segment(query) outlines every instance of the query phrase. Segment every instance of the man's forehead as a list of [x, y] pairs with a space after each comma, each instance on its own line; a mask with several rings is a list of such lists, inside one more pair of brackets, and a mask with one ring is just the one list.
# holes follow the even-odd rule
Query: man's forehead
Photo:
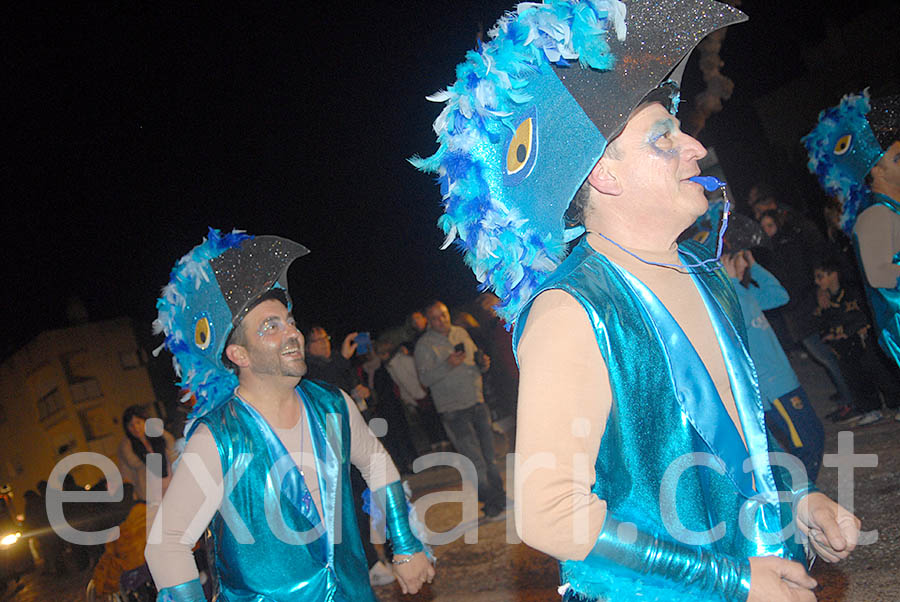
[[680, 121], [674, 116], [669, 113], [662, 104], [656, 101], [641, 104], [634, 110], [625, 125], [620, 134], [613, 139], [618, 138], [625, 134], [637, 137], [642, 137], [653, 129], [663, 127], [676, 129], [680, 127]]
[[274, 317], [282, 318], [290, 315], [290, 313], [285, 305], [280, 301], [276, 299], [268, 299], [260, 303], [249, 312], [244, 320], [250, 319], [256, 321], [262, 321]]

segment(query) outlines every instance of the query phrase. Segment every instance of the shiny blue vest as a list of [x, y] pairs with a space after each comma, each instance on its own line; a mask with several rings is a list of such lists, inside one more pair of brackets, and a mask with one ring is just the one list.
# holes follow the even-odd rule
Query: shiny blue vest
[[[704, 365], [678, 324], [650, 290], [628, 272], [615, 265], [582, 241], [535, 294], [557, 288], [573, 296], [586, 310], [606, 364], [613, 400], [595, 466], [596, 480], [592, 492], [607, 502], [607, 511], [619, 521], [634, 523], [640, 531], [666, 536], [737, 558], [772, 554], [804, 561], [803, 547], [792, 536], [785, 541], [776, 532], [791, 524], [790, 492], [807, 488], [808, 482], [800, 479], [791, 488], [789, 476], [769, 463], [766, 453], [777, 450], [767, 430], [737, 297], [727, 275], [721, 267], [692, 275], [710, 315], [722, 351], [749, 451], [727, 413]], [[562, 580], [591, 599], [628, 600], [640, 595], [641, 600], [684, 599], [633, 580], [611, 565], [604, 575], [586, 574], [583, 562], [565, 561], [560, 566]], [[703, 246], [690, 240], [680, 248], [686, 263], [693, 263], [709, 254]], [[774, 495], [777, 490], [787, 491], [785, 504], [763, 502], [758, 494]], [[528, 316], [529, 304], [517, 323], [514, 342], [516, 346]], [[695, 535], [712, 530], [711, 538]]]
[[[900, 285], [890, 289], [884, 288], [875, 288], [869, 285], [868, 280], [864, 275], [863, 281], [877, 327], [879, 343], [888, 355], [900, 366]], [[875, 194], [869, 206], [878, 204], [883, 205], [900, 216], [900, 203], [882, 194]], [[860, 267], [862, 267], [862, 262], [858, 255], [859, 241], [854, 233], [853, 240], [856, 249]], [[900, 264], [900, 252], [893, 257], [893, 264]]]
[[[323, 522], [314, 503], [309, 503], [308, 490], [299, 471], [275, 433], [256, 410], [235, 397], [200, 419], [212, 432], [219, 451], [229, 506], [224, 503], [210, 523], [221, 602], [269, 602], [374, 601], [356, 519], [349, 475], [350, 435], [346, 403], [338, 389], [324, 383], [303, 379], [297, 388], [311, 424], [324, 517]], [[279, 479], [282, 483], [280, 496], [276, 493]]]

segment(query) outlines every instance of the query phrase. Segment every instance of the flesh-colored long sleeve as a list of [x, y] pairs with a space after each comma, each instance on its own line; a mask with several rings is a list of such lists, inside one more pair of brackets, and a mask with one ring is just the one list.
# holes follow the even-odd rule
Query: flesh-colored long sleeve
[[859, 242], [859, 249], [863, 272], [869, 284], [876, 288], [896, 288], [900, 275], [900, 266], [893, 263], [893, 258], [900, 249], [900, 217], [888, 208], [881, 205], [874, 205], [861, 213], [855, 225], [855, 233]]
[[351, 434], [351, 444], [350, 459], [352, 464], [358, 468], [369, 488], [374, 491], [400, 479], [400, 475], [395, 465], [381, 443], [374, 435], [351, 399], [344, 393], [348, 408]]
[[158, 511], [149, 534], [145, 551], [147, 563], [158, 589], [174, 586], [198, 578], [198, 571], [192, 554], [192, 550], [221, 504], [224, 494], [222, 471], [217, 448], [213, 436], [205, 425], [200, 425], [190, 438]]
[[606, 511], [606, 503], [591, 492], [595, 474], [593, 469], [611, 405], [611, 395], [605, 363], [596, 342], [585, 310], [567, 293], [551, 289], [539, 295], [533, 304], [518, 350], [521, 373], [517, 419], [516, 524], [519, 535], [525, 543], [559, 559], [583, 559], [592, 548], [601, 530]]

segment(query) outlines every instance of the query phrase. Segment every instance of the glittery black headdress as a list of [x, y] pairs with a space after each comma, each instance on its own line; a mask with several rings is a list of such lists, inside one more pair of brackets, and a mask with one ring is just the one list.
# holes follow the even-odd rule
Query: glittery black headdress
[[287, 270], [293, 260], [310, 252], [305, 247], [287, 239], [275, 236], [251, 236], [237, 230], [225, 235], [210, 227], [207, 239], [177, 262], [157, 304], [158, 316], [153, 325], [155, 334], [165, 333], [164, 347], [173, 354], [173, 363], [180, 380], [178, 384], [196, 395], [197, 401], [189, 417], [194, 418], [204, 414], [230, 396], [237, 385], [237, 377], [222, 363], [222, 354], [230, 334], [243, 318], [254, 301], [274, 288], [284, 289], [287, 295]]

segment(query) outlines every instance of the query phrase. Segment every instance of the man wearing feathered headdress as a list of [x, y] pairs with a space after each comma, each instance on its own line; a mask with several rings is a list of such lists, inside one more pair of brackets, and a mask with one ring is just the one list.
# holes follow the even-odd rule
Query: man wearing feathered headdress
[[868, 89], [859, 94], [847, 94], [837, 106], [822, 111], [814, 129], [802, 140], [809, 154], [809, 168], [818, 178], [824, 190], [842, 202], [841, 224], [846, 234], [851, 235], [858, 253], [869, 299], [878, 327], [878, 339], [885, 352], [900, 366], [900, 95], [869, 100]]
[[415, 592], [435, 575], [423, 545], [412, 532], [405, 493], [396, 468], [345, 392], [321, 382], [307, 379], [303, 336], [295, 326], [287, 286], [287, 270], [294, 259], [309, 253], [301, 244], [275, 236], [249, 236], [237, 231], [224, 235], [210, 228], [207, 238], [176, 264], [157, 304], [159, 315], [154, 330], [165, 334], [164, 347], [171, 352], [182, 385], [198, 399], [189, 417], [188, 442], [149, 535], [145, 556], [160, 592], [159, 601], [205, 602], [191, 549], [208, 527], [219, 591], [216, 599], [228, 602], [259, 600], [336, 601], [375, 600], [359, 536], [349, 478], [349, 461], [361, 470], [372, 491], [369, 502], [373, 516], [386, 517], [387, 534], [393, 543], [395, 571], [404, 591]]
[[[498, 314], [515, 326], [514, 344], [520, 367], [516, 477], [516, 526], [523, 541], [559, 559], [564, 600], [814, 600], [803, 542], [829, 562], [845, 557], [855, 545], [859, 523], [853, 515], [814, 489], [798, 461], [770, 459], [776, 445], [765, 429], [761, 402], [735, 293], [719, 262], [698, 244], [675, 245], [678, 235], [708, 209], [697, 162], [707, 151], [680, 129], [677, 118], [678, 84], [687, 54], [708, 33], [746, 18], [740, 11], [711, 0], [549, 0], [543, 4], [523, 3], [497, 23], [488, 42], [471, 51], [457, 70], [457, 82], [431, 99], [447, 102], [435, 125], [440, 147], [433, 156], [413, 163], [439, 176], [446, 211], [439, 223], [483, 284], [499, 296]], [[583, 234], [579, 242], [566, 257], [566, 243]], [[779, 492], [793, 504], [778, 504]]]

